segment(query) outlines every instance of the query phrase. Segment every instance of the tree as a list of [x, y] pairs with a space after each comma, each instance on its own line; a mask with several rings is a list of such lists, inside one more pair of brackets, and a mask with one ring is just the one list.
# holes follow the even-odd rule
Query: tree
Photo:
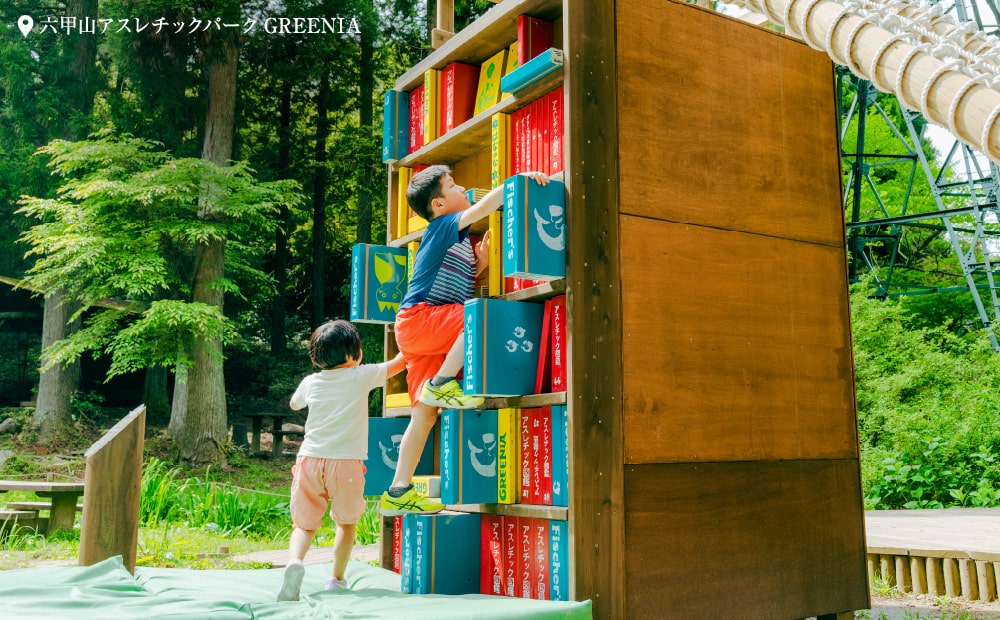
[[[216, 271], [205, 271], [174, 258], [178, 252], [203, 257], [228, 241], [246, 277], [267, 279], [247, 264], [247, 246], [257, 237], [272, 232], [279, 204], [291, 205], [299, 198], [294, 182], [258, 183], [244, 162], [222, 167], [204, 158], [173, 158], [148, 141], [102, 132], [96, 139], [82, 142], [55, 141], [40, 151], [51, 159], [49, 166], [62, 180], [58, 199], [25, 198], [20, 213], [39, 221], [22, 236], [37, 260], [25, 279], [45, 292], [61, 287], [89, 313], [83, 329], [52, 346], [50, 364], [73, 362], [88, 350], [106, 352], [112, 359], [109, 377], [155, 366], [176, 366], [182, 374], [197, 376], [198, 364], [221, 364], [221, 345], [236, 334], [232, 322], [222, 312], [221, 303], [206, 302], [208, 295], [240, 294], [240, 285]], [[199, 390], [206, 389], [190, 380], [188, 419], [174, 434], [183, 456], [196, 460], [215, 460], [221, 432], [212, 426], [217, 409], [197, 409], [195, 402], [210, 402]], [[209, 420], [200, 431], [216, 435], [185, 443], [193, 424], [190, 416], [204, 413]], [[119, 308], [96, 308], [97, 303], [110, 297], [129, 301]]]
[[[21, 138], [12, 151], [22, 155], [52, 138], [79, 139], [89, 132], [97, 75], [95, 63], [97, 44], [94, 36], [70, 30], [55, 40], [39, 37], [3, 42], [3, 56], [12, 60], [3, 81], [4, 103], [3, 116], [11, 121], [12, 134]], [[45, 294], [42, 335], [42, 363], [35, 412], [31, 421], [41, 443], [49, 443], [57, 439], [59, 431], [69, 420], [71, 399], [79, 384], [79, 368], [76, 363], [52, 364], [47, 362], [47, 349], [79, 326], [75, 316], [75, 301], [56, 289]], [[71, 0], [65, 4], [65, 16], [77, 20], [97, 14], [97, 0]], [[34, 10], [42, 8], [31, 3], [20, 10]], [[39, 190], [47, 184], [40, 183], [30, 189]], [[16, 21], [15, 13], [9, 16], [10, 22]], [[15, 37], [14, 29], [6, 29]], [[16, 195], [6, 197], [12, 201]], [[22, 185], [22, 181], [10, 185]]]

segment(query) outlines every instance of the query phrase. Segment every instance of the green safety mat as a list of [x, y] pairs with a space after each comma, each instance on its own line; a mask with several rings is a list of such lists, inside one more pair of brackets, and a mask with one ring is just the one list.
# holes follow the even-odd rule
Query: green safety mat
[[302, 588], [302, 599], [297, 602], [276, 602], [274, 598], [281, 584], [283, 569], [255, 570], [208, 570], [137, 568], [134, 578], [124, 567], [119, 556], [88, 567], [55, 567], [0, 571], [0, 618], [103, 620], [146, 618], [195, 619], [382, 619], [401, 620], [490, 618], [494, 619], [582, 620], [591, 618], [591, 602], [540, 601], [481, 595], [413, 595], [401, 593], [398, 574], [352, 560], [345, 575], [351, 590], [323, 591], [324, 580], [330, 575], [330, 564], [307, 566]]

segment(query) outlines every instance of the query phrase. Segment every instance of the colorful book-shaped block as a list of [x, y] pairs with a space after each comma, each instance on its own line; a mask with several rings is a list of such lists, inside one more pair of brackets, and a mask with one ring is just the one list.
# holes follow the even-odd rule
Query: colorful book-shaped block
[[385, 408], [403, 408], [412, 406], [408, 393], [402, 393], [387, 394], [384, 398]]
[[568, 523], [564, 520], [550, 520], [549, 525], [549, 600], [564, 601], [569, 601], [568, 564]]
[[539, 600], [549, 600], [550, 594], [549, 590], [550, 586], [550, 559], [549, 555], [550, 533], [549, 520], [537, 518], [532, 520], [532, 531], [534, 558], [533, 565], [533, 585], [532, 598]]
[[407, 156], [409, 149], [409, 124], [410, 118], [409, 93], [392, 90], [387, 90], [384, 96], [383, 123], [382, 162], [388, 162], [397, 160]]
[[444, 120], [441, 130], [442, 135], [462, 124], [473, 116], [476, 103], [477, 85], [480, 68], [476, 66], [458, 62], [453, 62], [445, 67], [441, 75], [441, 102], [444, 112], [443, 116]]
[[441, 429], [441, 500], [446, 504], [497, 503], [498, 455], [498, 434], [497, 410], [447, 410], [442, 412], [440, 419]]
[[434, 475], [414, 475], [411, 480], [414, 490], [419, 494], [425, 497], [439, 498], [441, 495], [441, 477]]
[[[366, 469], [364, 495], [369, 496], [378, 496], [388, 489], [394, 477], [399, 454], [399, 446], [409, 421], [405, 416], [397, 418], [368, 418], [368, 458], [365, 463]], [[415, 471], [416, 474], [434, 474], [434, 455], [435, 445], [433, 437], [429, 437], [422, 452]]]
[[520, 411], [515, 408], [503, 408], [498, 411], [498, 504], [511, 504], [518, 503], [520, 498]]
[[412, 169], [407, 167], [402, 167], [398, 169], [397, 180], [396, 205], [395, 238], [398, 239], [408, 234], [408, 222], [411, 211], [406, 196], [406, 192], [412, 176]]
[[503, 595], [510, 597], [519, 597], [519, 581], [521, 554], [521, 549], [519, 533], [519, 517], [506, 515], [502, 520], [503, 532]]
[[480, 550], [480, 593], [500, 596], [504, 595], [503, 517], [499, 515], [481, 514]]
[[474, 112], [477, 115], [495, 105], [499, 100], [500, 86], [507, 55], [507, 49], [503, 49], [487, 60], [481, 65], [479, 77]]
[[423, 123], [424, 145], [429, 144], [438, 138], [440, 134], [440, 70], [428, 69], [424, 74], [424, 90], [423, 94], [424, 106]]
[[498, 113], [491, 116], [491, 188], [499, 187], [511, 175], [507, 172], [510, 168], [510, 151], [509, 147], [510, 133], [509, 123], [510, 119], [508, 114]]
[[517, 27], [518, 58], [519, 64], [523, 65], [553, 46], [554, 40], [554, 26], [553, 22], [533, 16], [523, 14], [518, 16]]
[[401, 572], [402, 562], [402, 516], [392, 517], [393, 530], [392, 531], [392, 570], [398, 574]]
[[545, 187], [526, 175], [517, 175], [506, 179], [504, 189], [504, 276], [509, 277], [551, 280], [565, 277], [565, 223], [565, 185], [559, 181], [550, 181]]
[[551, 488], [552, 494], [550, 503], [554, 506], [568, 506], [568, 423], [565, 405], [553, 405], [550, 410], [552, 425], [552, 447], [551, 452], [552, 474]]
[[[515, 40], [508, 49], [507, 60], [502, 75], [507, 75], [518, 67], [518, 44]], [[506, 92], [501, 92], [501, 100], [511, 97], [512, 93]]]
[[551, 351], [551, 385], [553, 393], [563, 392], [567, 390], [566, 327], [566, 299], [565, 294], [552, 298], [550, 331], [551, 335], [550, 347]]
[[501, 79], [501, 91], [506, 92], [516, 93], [532, 85], [551, 73], [563, 69], [563, 54], [561, 50], [555, 48], [551, 48], [526, 63], [522, 64], [516, 69]]
[[482, 200], [487, 194], [489, 190], [484, 189], [480, 188], [470, 188], [466, 190], [466, 196], [470, 203], [473, 205]]
[[407, 290], [406, 267], [406, 249], [366, 244], [356, 244], [352, 249], [352, 256], [350, 317], [352, 321], [372, 323], [393, 323], [400, 304]]
[[519, 554], [518, 561], [517, 594], [518, 598], [532, 599], [537, 571], [535, 560], [533, 528], [534, 518], [520, 517], [518, 521], [518, 550]]
[[408, 152], [412, 153], [418, 150], [424, 145], [423, 134], [424, 92], [424, 87], [422, 83], [410, 91], [409, 141], [409, 147]]
[[464, 321], [465, 354], [463, 382], [465, 394], [497, 396], [527, 395], [533, 392], [538, 356], [538, 344], [540, 336], [543, 305], [534, 303], [478, 298], [465, 302]]
[[495, 297], [504, 294], [504, 279], [502, 271], [503, 259], [502, 261], [503, 251], [502, 243], [503, 233], [503, 216], [500, 210], [490, 213], [488, 218], [491, 240], [489, 255], [490, 259], [487, 276], [488, 296]]
[[408, 514], [403, 516], [403, 536], [401, 585], [403, 593], [418, 594], [474, 594], [480, 591], [480, 514], [440, 514], [430, 515]]

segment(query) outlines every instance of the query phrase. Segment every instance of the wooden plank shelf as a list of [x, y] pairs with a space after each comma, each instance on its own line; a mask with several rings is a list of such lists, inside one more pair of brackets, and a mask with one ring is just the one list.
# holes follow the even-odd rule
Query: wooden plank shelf
[[522, 504], [461, 504], [459, 505], [447, 505], [446, 510], [455, 512], [476, 513], [509, 516], [537, 518], [551, 520], [568, 520], [568, 507]]
[[566, 292], [566, 282], [564, 278], [547, 282], [531, 287], [499, 296], [499, 299], [510, 301], [529, 301], [542, 300], [560, 295]]
[[453, 164], [474, 154], [490, 148], [492, 115], [499, 113], [511, 113], [527, 105], [563, 84], [563, 71], [555, 71], [529, 87], [506, 98], [414, 152], [392, 164], [393, 171], [403, 167], [411, 167], [417, 164]]
[[[531, 408], [566, 404], [566, 392], [551, 393], [519, 396], [486, 398], [482, 406], [475, 409], [488, 410], [504, 408]], [[383, 417], [410, 417], [410, 407], [385, 408]]]
[[554, 20], [560, 17], [562, 10], [562, 0], [506, 0], [489, 9], [485, 14], [451, 38], [442, 46], [397, 79], [395, 85], [396, 90], [410, 91], [422, 82], [424, 71], [434, 68], [440, 69], [452, 62], [459, 61], [471, 64], [480, 64], [517, 39], [517, 19], [520, 14], [528, 14], [548, 20]]

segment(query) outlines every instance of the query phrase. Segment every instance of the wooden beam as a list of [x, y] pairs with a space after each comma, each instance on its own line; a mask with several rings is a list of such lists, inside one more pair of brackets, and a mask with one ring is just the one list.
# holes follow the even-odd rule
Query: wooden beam
[[[148, 309], [149, 304], [142, 302], [121, 299], [109, 298], [105, 298], [90, 305], [138, 314]], [[16, 289], [21, 289], [40, 294], [46, 294], [43, 290], [37, 287], [29, 285], [25, 281], [14, 278], [4, 276], [0, 276], [0, 283], [7, 284]], [[0, 318], [11, 318], [1, 316]]]
[[565, 59], [565, 80], [567, 220], [573, 223], [567, 242], [567, 324], [571, 338], [568, 360], [569, 390], [567, 396], [570, 442], [570, 558], [570, 598], [593, 601], [593, 618], [619, 619], [634, 615], [635, 610], [627, 610], [625, 546], [624, 475], [622, 432], [623, 375], [619, 240], [619, 132], [617, 116], [618, 79], [615, 0], [595, 0], [587, 3], [565, 2], [563, 20]]

